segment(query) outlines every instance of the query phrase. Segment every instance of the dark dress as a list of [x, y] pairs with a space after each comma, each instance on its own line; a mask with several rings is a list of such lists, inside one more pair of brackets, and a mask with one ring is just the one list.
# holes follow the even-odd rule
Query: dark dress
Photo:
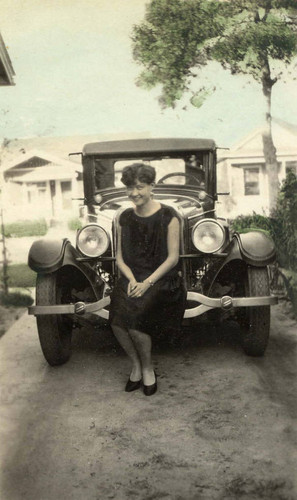
[[[110, 324], [138, 330], [153, 336], [158, 336], [167, 332], [176, 333], [180, 328], [185, 308], [186, 292], [182, 282], [180, 267], [180, 262], [152, 286], [139, 298], [128, 297], [127, 290], [129, 282], [125, 276], [121, 276], [116, 285], [111, 296], [110, 315]], [[132, 271], [135, 278], [138, 282], [145, 280], [165, 261], [168, 255], [167, 246], [167, 240], [168, 226], [172, 218], [176, 216], [175, 210], [162, 204], [160, 209], [149, 217], [139, 217], [132, 208], [125, 210], [121, 215], [119, 221], [122, 236], [121, 243], [123, 260]]]

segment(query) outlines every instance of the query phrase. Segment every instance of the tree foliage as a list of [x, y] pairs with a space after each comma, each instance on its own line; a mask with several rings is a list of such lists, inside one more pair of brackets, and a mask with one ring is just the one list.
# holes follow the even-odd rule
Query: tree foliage
[[[216, 61], [233, 74], [243, 74], [248, 75], [261, 84], [266, 103], [266, 126], [263, 132], [263, 149], [267, 170], [269, 174], [269, 205], [271, 209], [275, 208], [279, 186], [277, 168], [276, 150], [273, 143], [271, 127], [271, 98], [273, 86], [282, 75], [281, 69], [277, 70], [277, 63], [289, 64], [297, 53], [297, 7], [296, 0], [152, 0], [148, 5], [144, 21], [133, 28], [133, 58], [144, 66], [137, 83], [148, 89], [160, 84], [162, 90], [159, 100], [162, 107], [174, 107], [176, 102], [188, 91], [192, 91], [190, 102], [199, 108], [212, 90], [199, 83], [199, 70], [211, 61]], [[198, 83], [198, 91], [193, 92], [191, 87], [194, 77]]]
[[[211, 60], [219, 61], [224, 68], [230, 69], [232, 73], [241, 73], [250, 75], [257, 81], [272, 86], [281, 75], [270, 76], [270, 63], [277, 60], [288, 64], [297, 52], [297, 9], [295, 0], [184, 0], [152, 0], [148, 5], [144, 21], [134, 27], [132, 36], [134, 58], [146, 68], [141, 72], [138, 83], [149, 89], [159, 84], [163, 87], [159, 102], [165, 107], [174, 106], [184, 93], [191, 89], [191, 80], [197, 76], [197, 71]], [[201, 92], [205, 93], [205, 88], [201, 87]]]
[[195, 76], [194, 70], [206, 63], [206, 57], [200, 46], [208, 39], [216, 36], [220, 29], [220, 19], [218, 15], [219, 7], [217, 3], [193, 0], [186, 1], [182, 0], [153, 0], [148, 7], [145, 20], [141, 25], [135, 26], [133, 38], [134, 46], [134, 58], [146, 67], [139, 77], [138, 83], [149, 89], [160, 83], [163, 87], [160, 102], [164, 107], [174, 106], [175, 103], [189, 87], [190, 79]]

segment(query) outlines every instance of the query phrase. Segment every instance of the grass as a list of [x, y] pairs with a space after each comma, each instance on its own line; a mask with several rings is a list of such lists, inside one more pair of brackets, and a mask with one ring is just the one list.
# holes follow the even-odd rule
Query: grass
[[18, 292], [10, 292], [7, 294], [1, 293], [0, 296], [0, 304], [3, 306], [24, 307], [27, 307], [33, 304], [34, 301], [32, 297], [28, 293]]
[[18, 221], [11, 223], [5, 224], [4, 231], [5, 237], [9, 238], [12, 237], [38, 236], [42, 236], [46, 235], [48, 228], [45, 220], [43, 218], [38, 220], [32, 220], [34, 221], [28, 220]]
[[36, 279], [36, 273], [31, 270], [26, 264], [12, 264], [8, 266], [8, 283], [9, 287], [24, 288], [28, 288], [35, 287]]
[[6, 295], [0, 292], [0, 315], [1, 319], [0, 330], [0, 338], [4, 335], [9, 328], [22, 316], [26, 310], [26, 308], [34, 302], [32, 297], [28, 293], [18, 292], [11, 292]]
[[[9, 290], [7, 294], [0, 290], [0, 315], [1, 319], [0, 332], [0, 338], [24, 312], [27, 307], [33, 304], [34, 300], [27, 289], [35, 286], [36, 274], [25, 264], [16, 264], [14, 265], [9, 265], [8, 270], [9, 284]], [[2, 276], [2, 272], [0, 272], [0, 289], [3, 289]], [[15, 287], [19, 290], [14, 290]]]

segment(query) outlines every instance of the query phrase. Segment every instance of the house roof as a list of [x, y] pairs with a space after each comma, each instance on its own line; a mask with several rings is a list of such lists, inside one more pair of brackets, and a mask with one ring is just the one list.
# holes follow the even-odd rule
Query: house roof
[[71, 171], [65, 169], [61, 169], [60, 165], [52, 165], [48, 166], [37, 167], [32, 171], [16, 177], [12, 178], [12, 182], [20, 182], [24, 183], [31, 182], [43, 182], [53, 180], [69, 180], [77, 175], [73, 170]]
[[[264, 129], [264, 125], [255, 129], [232, 146], [230, 150], [219, 153], [220, 161], [230, 158], [252, 157], [255, 158], [263, 158], [263, 149], [262, 134]], [[278, 155], [297, 155], [297, 125], [291, 124], [279, 119], [274, 118], [272, 121], [272, 134], [275, 147]]]
[[10, 58], [2, 37], [0, 33], [0, 85], [15, 85], [14, 80], [13, 82], [13, 77], [15, 74]]
[[[35, 150], [33, 149], [24, 154], [20, 154], [12, 160], [8, 161], [9, 162], [4, 163], [0, 171], [5, 172], [16, 167], [20, 167], [34, 158], [40, 158], [41, 160], [45, 160], [49, 163], [56, 165], [59, 165], [59, 168], [64, 167], [81, 171], [82, 169], [81, 165], [68, 160], [63, 159], [43, 151]], [[34, 168], [39, 168], [38, 166]]]

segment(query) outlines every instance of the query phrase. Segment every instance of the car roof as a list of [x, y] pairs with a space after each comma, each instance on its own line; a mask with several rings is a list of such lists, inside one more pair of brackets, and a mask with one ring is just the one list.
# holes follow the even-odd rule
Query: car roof
[[111, 156], [125, 154], [135, 154], [142, 153], [146, 154], [155, 153], [170, 153], [180, 151], [213, 150], [217, 147], [213, 140], [209, 139], [179, 138], [155, 138], [153, 139], [149, 138], [147, 139], [123, 140], [99, 142], [89, 143], [84, 146], [82, 152], [83, 156], [94, 155], [106, 155]]

